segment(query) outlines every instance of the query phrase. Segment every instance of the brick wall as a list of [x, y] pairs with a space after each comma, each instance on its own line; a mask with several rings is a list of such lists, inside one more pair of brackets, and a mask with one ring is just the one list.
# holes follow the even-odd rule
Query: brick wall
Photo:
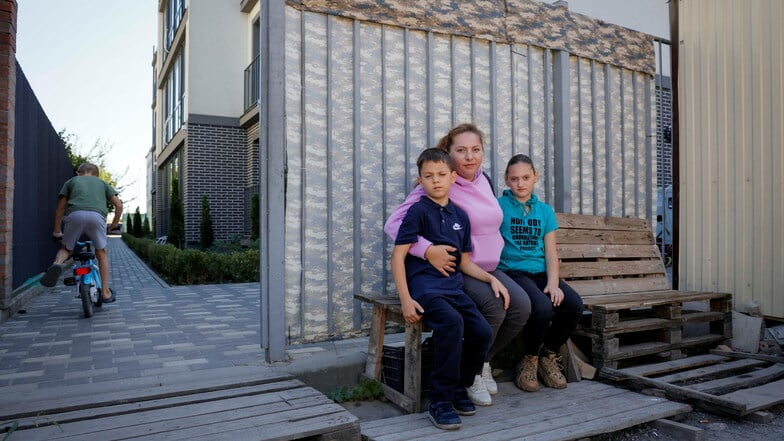
[[14, 172], [14, 143], [16, 72], [15, 54], [17, 11], [17, 3], [13, 0], [3, 0], [0, 4], [0, 307], [6, 307], [12, 295], [13, 268], [12, 263]]
[[183, 188], [183, 199], [185, 207], [186, 241], [192, 245], [198, 244], [200, 238], [201, 204], [202, 195], [206, 194], [209, 200], [214, 232], [216, 240], [227, 240], [246, 235], [245, 206], [245, 190], [247, 183], [247, 136], [245, 130], [240, 127], [196, 124], [189, 123], [186, 147], [183, 160], [183, 174], [185, 182]]

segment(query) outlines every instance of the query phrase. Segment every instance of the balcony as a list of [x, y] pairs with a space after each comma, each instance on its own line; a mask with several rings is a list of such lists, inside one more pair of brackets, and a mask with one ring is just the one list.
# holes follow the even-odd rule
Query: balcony
[[252, 108], [258, 104], [259, 98], [259, 56], [257, 55], [244, 71], [244, 112], [248, 112]]

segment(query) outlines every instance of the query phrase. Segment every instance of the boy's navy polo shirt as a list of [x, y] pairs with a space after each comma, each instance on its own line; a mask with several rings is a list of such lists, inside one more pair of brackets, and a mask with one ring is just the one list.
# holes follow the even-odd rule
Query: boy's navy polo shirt
[[[425, 195], [420, 200], [410, 207], [399, 229], [395, 244], [399, 245], [415, 243], [420, 235], [436, 245], [449, 245], [454, 247], [458, 250], [452, 254], [457, 258], [456, 263], [459, 267], [462, 252], [471, 252], [470, 226], [469, 219], [466, 213], [450, 201], [443, 208]], [[405, 260], [406, 275], [411, 295], [416, 299], [427, 293], [454, 293], [463, 289], [463, 278], [459, 269], [446, 277], [437, 270], [427, 261], [418, 257], [408, 254]]]

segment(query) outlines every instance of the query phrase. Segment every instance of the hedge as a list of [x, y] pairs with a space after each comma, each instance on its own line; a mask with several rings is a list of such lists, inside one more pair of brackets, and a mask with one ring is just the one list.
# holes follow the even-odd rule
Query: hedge
[[170, 284], [177, 285], [259, 282], [259, 249], [250, 249], [228, 253], [217, 253], [192, 249], [181, 250], [170, 244], [161, 245], [150, 239], [133, 237], [129, 234], [122, 234], [123, 240], [139, 257], [148, 262], [153, 269]]

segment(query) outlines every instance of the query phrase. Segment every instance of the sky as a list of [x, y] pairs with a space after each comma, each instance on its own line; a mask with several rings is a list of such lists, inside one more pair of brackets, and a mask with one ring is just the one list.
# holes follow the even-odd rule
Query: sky
[[17, 23], [17, 60], [55, 130], [65, 130], [78, 136], [78, 144], [85, 152], [99, 140], [113, 146], [107, 157], [107, 169], [115, 175], [128, 171], [120, 183], [127, 185], [120, 196], [127, 212], [133, 212], [138, 205], [142, 213], [146, 211], [146, 155], [151, 146], [152, 60], [156, 37], [158, 0], [18, 0]]

